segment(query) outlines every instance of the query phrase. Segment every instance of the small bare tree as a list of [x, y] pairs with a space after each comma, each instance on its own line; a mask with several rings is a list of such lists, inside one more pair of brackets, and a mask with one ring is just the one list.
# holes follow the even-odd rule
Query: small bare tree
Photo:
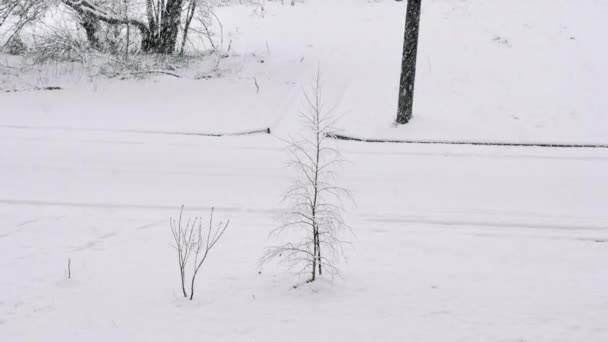
[[190, 0], [184, 20], [184, 26], [181, 34], [182, 42], [181, 41], [180, 55], [185, 54], [186, 43], [189, 42], [192, 46], [196, 46], [195, 39], [204, 45], [208, 42], [213, 53], [219, 57], [223, 54], [219, 51], [223, 48], [223, 26], [221, 21], [215, 13], [213, 9], [215, 2], [211, 0]]
[[335, 184], [335, 167], [343, 160], [338, 150], [331, 145], [335, 142], [328, 137], [335, 133], [333, 110], [325, 108], [322, 97], [322, 89], [320, 73], [318, 71], [312, 91], [304, 93], [306, 108], [301, 114], [305, 136], [290, 143], [289, 150], [291, 157], [289, 164], [296, 172], [297, 176], [283, 198], [289, 205], [282, 218], [282, 224], [273, 231], [270, 235], [289, 234], [288, 241], [283, 244], [269, 248], [262, 259], [262, 262], [275, 258], [280, 258], [289, 263], [291, 267], [298, 267], [300, 272], [310, 273], [309, 283], [314, 281], [327, 270], [333, 274], [339, 274], [335, 264], [336, 259], [343, 254], [343, 241], [338, 237], [341, 231], [348, 228], [342, 217], [342, 198], [349, 195], [347, 190]]
[[[170, 218], [170, 226], [174, 241], [174, 247], [177, 252], [182, 292], [185, 298], [193, 299], [195, 291], [195, 284], [196, 278], [202, 266], [207, 259], [209, 253], [216, 245], [225, 232], [229, 224], [229, 220], [224, 224], [221, 222], [214, 228], [214, 208], [211, 209], [209, 223], [207, 229], [203, 229], [203, 220], [199, 217], [190, 218], [184, 223], [182, 219], [184, 206], [182, 206], [177, 220]], [[191, 274], [189, 295], [186, 287], [187, 269], [193, 254], [194, 256], [193, 268]]]

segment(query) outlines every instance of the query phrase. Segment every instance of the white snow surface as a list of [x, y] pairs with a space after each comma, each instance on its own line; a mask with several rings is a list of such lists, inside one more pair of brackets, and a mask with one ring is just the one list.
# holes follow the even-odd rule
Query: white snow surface
[[[346, 260], [338, 264], [343, 277], [302, 285], [306, 275], [297, 275], [276, 264], [258, 265], [282, 207], [280, 199], [292, 176], [286, 168], [285, 140], [299, 129], [297, 115], [302, 106], [302, 95], [320, 65], [326, 102], [335, 106], [342, 132], [365, 137], [529, 142], [608, 143], [607, 100], [602, 82], [608, 75], [608, 50], [602, 42], [608, 29], [608, 2], [587, 0], [424, 1], [415, 116], [410, 126], [391, 128], [396, 103], [405, 3], [389, 1], [337, 0], [308, 0], [293, 7], [267, 1], [263, 17], [250, 5], [231, 5], [217, 10], [225, 28], [225, 44], [231, 43], [231, 56], [222, 62], [222, 76], [204, 81], [160, 76], [140, 81], [45, 79], [42, 85], [59, 83], [65, 90], [0, 93], [0, 341], [574, 341], [599, 342], [608, 341], [608, 150], [338, 143], [346, 160], [340, 172], [340, 183], [352, 192], [355, 204], [346, 204], [345, 218], [354, 232], [347, 235]], [[184, 203], [187, 215], [206, 216], [213, 205], [218, 219], [231, 219], [230, 228], [200, 274], [195, 301], [180, 299], [179, 276], [168, 221]], [[215, 138], [172, 133], [229, 133], [269, 127], [273, 134]], [[66, 279], [67, 258], [71, 259], [72, 279]]]

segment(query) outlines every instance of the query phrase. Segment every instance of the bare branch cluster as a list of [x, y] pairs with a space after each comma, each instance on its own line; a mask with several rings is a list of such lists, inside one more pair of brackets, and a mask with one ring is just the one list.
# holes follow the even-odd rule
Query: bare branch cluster
[[89, 58], [89, 47], [86, 38], [69, 30], [64, 27], [55, 27], [47, 26], [45, 34], [41, 36], [37, 37], [35, 48], [32, 52], [33, 62], [37, 64], [52, 61], [76, 61], [86, 63]]
[[290, 143], [289, 150], [291, 156], [289, 164], [295, 171], [297, 175], [284, 197], [289, 207], [282, 217], [282, 224], [271, 233], [275, 235], [283, 234], [293, 236], [289, 242], [269, 248], [264, 256], [263, 261], [279, 257], [301, 272], [305, 271], [310, 272], [310, 282], [327, 270], [333, 274], [339, 274], [334, 261], [343, 254], [343, 242], [339, 237], [339, 233], [348, 227], [342, 217], [342, 199], [349, 196], [348, 190], [336, 185], [336, 167], [343, 159], [338, 150], [333, 146], [334, 142], [328, 137], [335, 133], [335, 123], [336, 119], [333, 115], [334, 110], [325, 106], [322, 96], [321, 74], [317, 73], [316, 80], [312, 90], [304, 94], [306, 108], [300, 113], [305, 136]]
[[[215, 226], [213, 221], [214, 217], [214, 210], [212, 207], [207, 228], [203, 229], [203, 220], [199, 217], [189, 218], [187, 221], [183, 222], [183, 212], [184, 206], [182, 206], [177, 220], [172, 218], [170, 220], [170, 226], [174, 242], [174, 247], [177, 252], [182, 292], [185, 298], [193, 299], [195, 291], [195, 280], [201, 268], [207, 259], [210, 252], [217, 244], [220, 239], [224, 234], [229, 224], [229, 219], [225, 224], [221, 222]], [[190, 280], [190, 290], [188, 294], [186, 281], [187, 275], [187, 269], [191, 263], [192, 268]]]
[[1, 51], [16, 38], [22, 28], [40, 18], [48, 7], [49, 6], [48, 1], [42, 0], [0, 0], [0, 27], [3, 27], [4, 32], [10, 32], [4, 43], [0, 48]]

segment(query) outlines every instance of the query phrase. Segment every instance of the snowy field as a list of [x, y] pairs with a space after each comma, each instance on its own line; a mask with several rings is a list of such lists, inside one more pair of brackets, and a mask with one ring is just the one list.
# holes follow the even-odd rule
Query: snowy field
[[[67, 79], [61, 75], [23, 82], [32, 85], [61, 85], [65, 90], [0, 93], [0, 341], [505, 341], [564, 341], [605, 342], [608, 334], [608, 150], [338, 143], [346, 161], [340, 173], [340, 183], [352, 192], [355, 204], [347, 204], [345, 218], [353, 229], [341, 268], [342, 277], [299, 286], [306, 278], [286, 271], [280, 264], [258, 265], [281, 208], [281, 197], [289, 182], [284, 140], [298, 129], [296, 117], [302, 103], [302, 88], [308, 86], [319, 64], [324, 77], [325, 97], [343, 115], [339, 125], [346, 133], [372, 137], [540, 142], [608, 143], [608, 103], [601, 80], [608, 78], [608, 50], [601, 43], [608, 28], [608, 3], [590, 0], [424, 1], [415, 118], [410, 126], [391, 128], [396, 100], [405, 4], [391, 1], [309, 0], [294, 7], [267, 2], [263, 19], [250, 5], [227, 6], [217, 11], [225, 26], [225, 41], [232, 41], [232, 55], [222, 62], [223, 76], [207, 80], [177, 79], [162, 76], [146, 80]], [[168, 222], [183, 203], [189, 215], [206, 215], [214, 205], [218, 219], [230, 219], [232, 224], [200, 276], [197, 296], [192, 303], [181, 298], [177, 263]], [[269, 127], [273, 134], [214, 138], [172, 133], [229, 133]], [[65, 277], [68, 257], [73, 277]]]

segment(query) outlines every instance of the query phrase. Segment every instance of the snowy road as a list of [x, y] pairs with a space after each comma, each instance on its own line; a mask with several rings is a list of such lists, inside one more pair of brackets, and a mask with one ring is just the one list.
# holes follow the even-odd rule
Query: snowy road
[[[31, 131], [25, 133], [18, 129], [2, 128], [1, 177], [12, 180], [3, 186], [0, 203], [16, 206], [52, 206], [165, 210], [174, 208], [179, 203], [202, 208], [220, 204], [227, 211], [274, 212], [289, 176], [284, 170], [285, 153], [282, 142], [273, 136], [218, 138], [155, 136], [134, 133]], [[356, 212], [361, 217], [376, 217], [387, 222], [399, 220], [443, 224], [457, 222], [478, 226], [487, 221], [490, 226], [595, 230], [608, 229], [608, 217], [603, 206], [608, 196], [608, 179], [603, 176], [608, 168], [608, 150], [570, 150], [514, 147], [404, 146], [385, 144], [380, 145], [342, 142], [341, 147], [347, 161], [344, 166], [343, 181], [356, 197]]]
[[[59, 340], [162, 340], [200, 336], [226, 341], [277, 340], [281, 336], [320, 340], [515, 341], [605, 341], [608, 337], [608, 296], [605, 291], [608, 280], [608, 215], [604, 209], [608, 199], [608, 151], [501, 148], [340, 144], [346, 159], [341, 179], [353, 194], [357, 206], [349, 206], [347, 217], [353, 228], [347, 263], [341, 267], [345, 279], [295, 291], [289, 289], [295, 278], [276, 267], [257, 267], [289, 176], [284, 167], [283, 143], [274, 136], [214, 138], [159, 136], [94, 132], [21, 131], [4, 128], [0, 137], [0, 317], [0, 336], [8, 336], [10, 341]], [[178, 298], [167, 221], [181, 204], [202, 216], [214, 204], [222, 217], [232, 219], [231, 231], [203, 277], [200, 301], [190, 306]], [[72, 258], [74, 279], [64, 280], [66, 259]], [[365, 328], [348, 323], [362, 320], [369, 323]], [[318, 326], [314, 331], [307, 329], [309, 323]]]

